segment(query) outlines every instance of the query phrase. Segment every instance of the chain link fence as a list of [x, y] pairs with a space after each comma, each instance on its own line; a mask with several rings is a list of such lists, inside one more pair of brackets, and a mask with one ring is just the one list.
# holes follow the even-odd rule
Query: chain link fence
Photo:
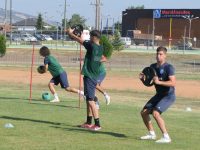
[[[106, 64], [108, 70], [112, 70], [133, 71], [139, 71], [143, 68], [150, 65], [150, 64], [155, 62], [155, 54], [151, 53], [135, 53], [115, 52], [110, 60], [107, 61]], [[168, 57], [168, 62], [172, 64], [173, 64], [176, 69], [177, 72], [181, 72], [190, 73], [196, 72], [199, 73], [200, 71], [200, 55], [192, 55], [174, 54], [170, 54]], [[0, 58], [0, 65], [3, 66], [22, 66], [27, 67], [31, 66], [32, 56], [32, 52], [31, 50], [21, 49], [16, 50], [14, 49], [10, 49], [6, 55], [4, 57]], [[69, 51], [69, 52], [62, 50], [52, 50], [52, 54], [57, 58], [62, 65], [64, 67], [79, 68], [79, 51]], [[36, 49], [35, 52], [34, 61], [34, 65], [37, 66], [41, 64], [43, 64], [43, 59], [39, 54], [38, 49]]]

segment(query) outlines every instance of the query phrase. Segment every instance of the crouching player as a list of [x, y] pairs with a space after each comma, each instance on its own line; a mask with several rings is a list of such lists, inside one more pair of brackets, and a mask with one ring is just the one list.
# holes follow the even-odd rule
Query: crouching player
[[44, 47], [41, 47], [39, 52], [42, 57], [43, 55], [44, 59], [45, 72], [49, 71], [53, 77], [50, 81], [48, 85], [49, 88], [51, 92], [54, 96], [54, 99], [51, 101], [49, 102], [60, 102], [60, 100], [57, 93], [56, 92], [54, 85], [56, 85], [60, 84], [62, 86], [60, 87], [64, 89], [68, 92], [78, 93], [84, 97], [84, 92], [74, 88], [70, 87], [68, 81], [67, 74], [57, 60], [57, 59], [50, 54], [50, 50], [46, 46], [42, 46]]
[[[170, 143], [171, 139], [169, 135], [165, 126], [165, 123], [161, 115], [164, 112], [173, 104], [176, 98], [175, 95], [175, 86], [176, 80], [175, 75], [175, 71], [173, 66], [166, 62], [166, 57], [167, 49], [164, 47], [158, 47], [157, 50], [157, 56], [156, 54], [157, 63], [151, 64], [153, 65], [149, 66], [155, 69], [157, 75], [153, 79], [156, 91], [156, 93], [146, 104], [141, 112], [141, 115], [143, 119], [143, 121], [147, 128], [149, 132], [146, 136], [142, 136], [141, 139], [144, 140], [154, 140], [156, 139], [156, 135], [151, 121], [150, 114], [152, 114], [163, 135], [163, 137], [155, 142], [160, 143]], [[140, 72], [140, 76], [139, 76], [141, 80], [144, 80], [144, 74]]]

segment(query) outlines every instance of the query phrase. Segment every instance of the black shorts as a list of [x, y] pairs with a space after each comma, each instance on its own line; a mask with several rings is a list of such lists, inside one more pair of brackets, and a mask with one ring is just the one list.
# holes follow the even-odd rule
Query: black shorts
[[174, 102], [176, 98], [175, 94], [173, 93], [169, 93], [171, 94], [161, 95], [157, 94], [150, 99], [146, 104], [143, 109], [143, 110], [146, 109], [150, 111], [151, 114], [153, 110], [157, 110], [160, 114], [167, 110]]
[[57, 76], [52, 78], [50, 81], [50, 83], [54, 83], [54, 85], [58, 85], [60, 82], [61, 88], [68, 88], [69, 86], [68, 80], [66, 72], [64, 72], [62, 73], [61, 74]]
[[97, 81], [86, 76], [84, 76], [83, 80], [84, 78], [84, 95], [86, 96], [86, 100], [89, 101], [93, 101], [95, 97], [95, 91], [97, 83]]

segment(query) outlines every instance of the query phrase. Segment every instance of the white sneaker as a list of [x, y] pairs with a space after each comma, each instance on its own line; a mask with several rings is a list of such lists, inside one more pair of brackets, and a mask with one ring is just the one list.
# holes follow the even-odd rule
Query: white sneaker
[[53, 103], [57, 103], [61, 101], [58, 99], [54, 99], [49, 102]]
[[148, 134], [139, 138], [142, 140], [155, 140], [156, 139], [156, 135]]
[[109, 95], [105, 95], [106, 105], [109, 105], [110, 103], [110, 96]]
[[170, 143], [171, 141], [171, 139], [170, 138], [162, 137], [162, 138], [156, 141], [156, 143]]

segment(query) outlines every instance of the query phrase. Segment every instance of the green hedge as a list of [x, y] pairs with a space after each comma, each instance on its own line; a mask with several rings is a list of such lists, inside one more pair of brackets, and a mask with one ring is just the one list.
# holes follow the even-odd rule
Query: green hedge
[[5, 35], [0, 35], [0, 57], [3, 57], [6, 53], [6, 40], [4, 36]]

